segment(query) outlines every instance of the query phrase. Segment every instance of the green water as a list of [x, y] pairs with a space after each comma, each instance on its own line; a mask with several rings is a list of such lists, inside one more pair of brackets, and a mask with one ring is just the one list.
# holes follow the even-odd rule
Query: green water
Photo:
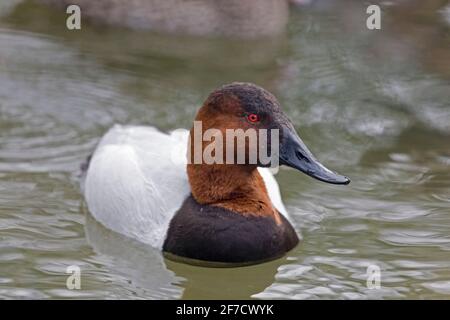
[[[383, 5], [382, 31], [370, 31], [365, 28], [365, 7], [361, 1], [322, 1], [292, 11], [286, 35], [274, 40], [238, 41], [168, 36], [83, 24], [82, 31], [68, 31], [65, 27], [65, 15], [30, 1], [20, 3], [8, 12], [3, 7], [0, 26], [0, 298], [270, 298], [281, 299], [450, 298], [450, 4], [446, 1], [395, 1]], [[77, 177], [79, 165], [92, 150], [103, 133], [115, 123], [152, 125], [164, 130], [190, 126], [197, 109], [210, 91], [221, 84], [236, 80], [256, 82], [274, 93], [310, 148], [324, 164], [353, 179], [348, 188], [323, 184], [289, 169], [282, 169], [277, 177], [285, 203], [304, 241], [283, 259], [255, 266], [226, 269], [213, 269], [190, 266], [164, 260], [160, 253], [140, 244], [131, 242], [103, 228], [85, 213]], [[72, 264], [82, 267], [81, 290], [67, 290], [65, 269]], [[381, 268], [381, 289], [368, 289], [366, 270], [370, 264]]]

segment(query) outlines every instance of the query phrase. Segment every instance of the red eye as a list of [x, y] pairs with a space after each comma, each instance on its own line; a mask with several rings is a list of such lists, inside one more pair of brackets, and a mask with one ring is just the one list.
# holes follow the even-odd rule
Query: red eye
[[250, 122], [255, 123], [259, 121], [260, 120], [259, 115], [252, 113], [253, 114], [248, 114], [247, 116], [247, 120]]

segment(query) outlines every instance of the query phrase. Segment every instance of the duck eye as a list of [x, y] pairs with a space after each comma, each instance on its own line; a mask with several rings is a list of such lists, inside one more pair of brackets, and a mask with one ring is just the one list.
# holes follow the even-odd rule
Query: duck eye
[[252, 113], [247, 115], [247, 120], [252, 123], [254, 123], [259, 122], [260, 118], [259, 119], [259, 115]]

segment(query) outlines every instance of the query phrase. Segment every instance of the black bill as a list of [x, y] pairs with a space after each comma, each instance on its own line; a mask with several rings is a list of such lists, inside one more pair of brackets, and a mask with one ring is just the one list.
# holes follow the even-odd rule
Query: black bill
[[279, 152], [280, 152], [280, 165], [285, 165], [297, 169], [314, 178], [321, 181], [333, 184], [346, 185], [350, 183], [350, 180], [346, 177], [338, 174], [328, 169], [315, 158], [297, 134], [293, 128], [283, 128], [282, 139]]

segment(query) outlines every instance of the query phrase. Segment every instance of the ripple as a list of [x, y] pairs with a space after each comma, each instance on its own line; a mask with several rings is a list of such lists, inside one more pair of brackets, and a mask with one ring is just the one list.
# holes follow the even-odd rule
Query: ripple
[[438, 246], [446, 250], [450, 250], [450, 239], [447, 235], [440, 233], [431, 231], [408, 229], [390, 229], [381, 231], [380, 239], [390, 244], [397, 245], [422, 246]]
[[447, 295], [450, 294], [450, 281], [439, 281], [435, 282], [428, 282], [423, 284], [423, 288], [424, 287], [435, 292], [436, 293]]

